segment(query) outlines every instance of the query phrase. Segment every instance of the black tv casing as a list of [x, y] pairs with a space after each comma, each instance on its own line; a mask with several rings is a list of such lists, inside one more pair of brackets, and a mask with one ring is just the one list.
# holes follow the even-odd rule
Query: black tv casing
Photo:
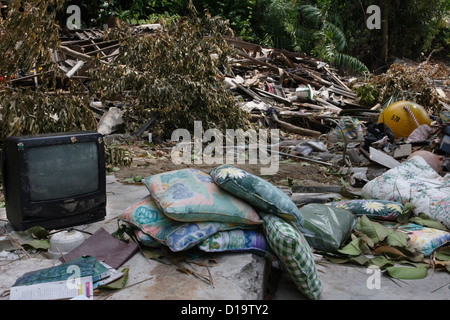
[[[105, 153], [103, 137], [100, 133], [92, 131], [82, 131], [78, 132], [70, 132], [23, 136], [13, 136], [5, 138], [3, 145], [2, 158], [2, 174], [7, 218], [15, 230], [25, 230], [34, 226], [40, 226], [46, 229], [60, 229], [103, 220], [106, 215], [106, 186]], [[65, 144], [69, 145], [87, 142], [96, 142], [98, 154], [98, 172], [99, 186], [97, 191], [73, 196], [66, 198], [62, 198], [34, 201], [30, 199], [29, 163], [27, 153], [27, 149], [32, 148]]]

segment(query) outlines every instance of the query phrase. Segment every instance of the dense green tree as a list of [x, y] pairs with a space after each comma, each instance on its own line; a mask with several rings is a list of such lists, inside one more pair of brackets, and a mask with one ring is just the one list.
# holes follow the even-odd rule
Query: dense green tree
[[[442, 23], [444, 17], [450, 15], [450, 0], [363, 0], [351, 1], [329, 0], [251, 0], [207, 1], [192, 0], [199, 13], [207, 9], [214, 16], [218, 15], [228, 20], [236, 35], [246, 40], [264, 45], [305, 52], [334, 63], [353, 62], [353, 67], [358, 67], [356, 60], [349, 57], [355, 57], [374, 70], [387, 64], [389, 57], [419, 59], [438, 47], [449, 48], [448, 40], [449, 28]], [[101, 26], [111, 15], [132, 23], [151, 21], [160, 16], [185, 15], [189, 0], [138, 0], [134, 1], [116, 0], [69, 0], [65, 3], [79, 5], [82, 11], [82, 22], [84, 27]], [[368, 29], [366, 20], [372, 15], [366, 11], [370, 5], [378, 5], [381, 10], [381, 29]]]
[[[386, 66], [390, 57], [418, 59], [435, 49], [433, 45], [433, 40], [440, 31], [444, 33], [449, 28], [442, 25], [443, 17], [450, 16], [450, 0], [369, 0], [347, 1], [329, 0], [329, 10], [340, 17], [342, 22], [342, 28], [348, 41], [346, 53], [357, 57], [367, 64], [375, 68]], [[366, 10], [371, 5], [378, 5], [381, 10], [381, 29], [367, 29], [367, 19], [371, 16]]]

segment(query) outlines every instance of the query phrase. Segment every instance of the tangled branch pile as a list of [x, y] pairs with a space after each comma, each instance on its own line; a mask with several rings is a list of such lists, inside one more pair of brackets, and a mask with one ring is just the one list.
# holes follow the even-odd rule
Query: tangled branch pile
[[107, 64], [100, 63], [92, 73], [91, 90], [100, 93], [100, 100], [125, 100], [129, 105], [123, 116], [129, 132], [134, 132], [151, 119], [157, 117], [156, 126], [152, 126], [152, 133], [157, 134], [169, 133], [178, 128], [193, 130], [194, 120], [202, 120], [204, 127], [216, 127], [220, 129], [246, 127], [246, 114], [237, 106], [233, 96], [227, 89], [218, 76], [218, 69], [223, 68], [226, 73], [229, 69], [227, 58], [233, 54], [231, 46], [224, 40], [223, 36], [232, 34], [225, 21], [206, 15], [200, 18], [191, 6], [191, 15], [187, 18], [174, 22], [163, 31], [159, 31], [156, 35], [142, 34], [135, 34], [132, 28], [113, 29], [109, 36], [121, 44], [120, 52], [114, 62]]
[[[40, 1], [29, 1], [23, 4], [19, 1], [11, 1], [5, 19], [0, 20], [0, 46], [6, 54], [0, 65], [0, 75], [5, 76], [0, 84], [1, 124], [1, 139], [13, 135], [82, 130], [96, 130], [97, 122], [89, 103], [96, 99], [106, 102], [120, 102], [123, 108], [127, 132], [136, 132], [155, 118], [151, 128], [153, 134], [168, 137], [175, 128], [193, 129], [194, 120], [202, 121], [204, 129], [247, 128], [248, 116], [237, 104], [233, 96], [219, 76], [229, 73], [228, 58], [234, 54], [234, 48], [225, 41], [224, 36], [233, 34], [226, 21], [205, 14], [200, 17], [193, 6], [189, 7], [189, 16], [172, 22], [169, 26], [155, 33], [145, 33], [132, 26], [121, 26], [109, 29], [105, 42], [116, 43], [120, 50], [110, 59], [104, 60], [104, 52], [98, 51], [96, 55], [70, 50], [60, 41], [61, 33], [55, 21], [56, 12], [62, 8], [63, 1], [57, 1], [56, 6]], [[81, 62], [89, 70], [82, 76], [71, 77], [61, 66], [61, 53], [67, 60], [67, 54], [75, 57], [74, 63]], [[32, 80], [25, 84], [24, 79]]]
[[[83, 130], [96, 128], [96, 121], [91, 111], [87, 107], [89, 103], [89, 98], [80, 83], [66, 81], [53, 56], [59, 46], [58, 26], [55, 22], [56, 11], [62, 8], [62, 1], [56, 1], [55, 6], [42, 1], [9, 1], [6, 19], [0, 18], [0, 47], [3, 55], [0, 61], [0, 75], [4, 76], [0, 80], [0, 101], [2, 121], [0, 123], [0, 141], [10, 135], [33, 134], [53, 132]], [[17, 86], [18, 81], [28, 77], [33, 81], [31, 86]]]
[[370, 77], [366, 83], [358, 89], [358, 94], [361, 98], [361, 102], [372, 106], [377, 103], [381, 104], [385, 107], [396, 101], [413, 101], [426, 108], [430, 114], [438, 114], [442, 109], [442, 104], [435, 88], [436, 86], [435, 81], [442, 78], [442, 82], [448, 81], [448, 76], [450, 70], [441, 64], [433, 64], [423, 63], [418, 66], [413, 66], [394, 64], [390, 67], [386, 73], [379, 75]]

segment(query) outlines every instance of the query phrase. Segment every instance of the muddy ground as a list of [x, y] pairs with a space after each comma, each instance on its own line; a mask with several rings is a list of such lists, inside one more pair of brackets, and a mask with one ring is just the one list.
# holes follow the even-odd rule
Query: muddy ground
[[[342, 185], [341, 179], [343, 176], [339, 173], [340, 167], [334, 166], [328, 166], [298, 159], [286, 158], [281, 157], [277, 173], [272, 175], [261, 175], [261, 168], [266, 168], [270, 165], [264, 165], [258, 164], [254, 165], [247, 162], [244, 164], [233, 163], [234, 166], [261, 177], [273, 184], [272, 185], [289, 187], [293, 185], [315, 186], [320, 185]], [[133, 178], [146, 177], [154, 174], [187, 168], [194, 168], [202, 171], [208, 173], [219, 164], [210, 165], [206, 164], [174, 164], [170, 158], [170, 154], [150, 148], [142, 147], [134, 145], [126, 147], [132, 154], [133, 162], [128, 166], [121, 166], [109, 169], [110, 174], [114, 174], [119, 181], [127, 183], [134, 183]]]

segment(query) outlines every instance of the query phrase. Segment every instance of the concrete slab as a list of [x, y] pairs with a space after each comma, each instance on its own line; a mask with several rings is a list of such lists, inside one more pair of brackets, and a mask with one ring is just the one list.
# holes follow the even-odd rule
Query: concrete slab
[[[435, 272], [429, 271], [426, 278], [418, 280], [402, 280], [394, 279], [384, 274], [376, 274], [373, 270], [363, 267], [345, 264], [341, 265], [323, 261], [315, 261], [323, 284], [323, 289], [320, 300], [428, 300], [450, 300], [450, 277], [448, 273], [444, 272]], [[306, 299], [300, 293], [290, 279], [288, 274], [282, 273], [278, 283], [278, 287], [273, 300], [302, 300]], [[377, 283], [376, 277], [380, 277]]]
[[147, 259], [138, 253], [124, 265], [130, 267], [130, 275], [126, 287], [120, 291], [112, 292], [106, 299], [113, 300], [261, 300], [263, 291], [264, 258], [251, 254], [225, 254], [213, 255], [218, 261], [209, 267], [209, 272], [205, 267], [189, 264], [189, 268], [212, 280], [212, 282], [203, 281], [192, 274], [188, 274], [178, 271], [175, 265], [166, 265], [156, 261]]

